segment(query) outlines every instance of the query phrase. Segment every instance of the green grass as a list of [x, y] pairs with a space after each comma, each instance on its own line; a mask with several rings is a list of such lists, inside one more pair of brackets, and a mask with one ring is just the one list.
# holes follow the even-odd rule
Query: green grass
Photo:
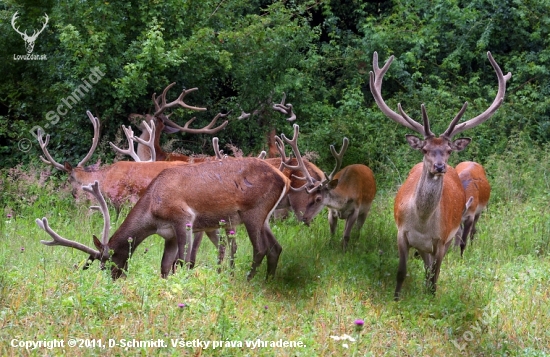
[[[533, 187], [518, 187], [499, 171], [504, 164], [492, 166], [494, 194], [488, 211], [483, 214], [478, 224], [478, 235], [461, 260], [458, 248], [451, 250], [444, 259], [436, 297], [425, 291], [422, 261], [411, 257], [400, 303], [392, 301], [397, 267], [396, 230], [392, 215], [395, 190], [386, 189], [379, 192], [360, 237], [353, 237], [348, 252], [342, 252], [340, 242], [344, 222], [339, 223], [338, 237], [330, 238], [325, 213], [318, 216], [309, 228], [292, 219], [271, 225], [283, 249], [275, 279], [265, 282], [265, 261], [256, 277], [248, 283], [245, 276], [251, 262], [251, 246], [243, 227], [237, 231], [238, 248], [234, 273], [225, 264], [222, 273], [217, 273], [216, 253], [212, 244], [205, 238], [194, 271], [181, 270], [167, 279], [160, 279], [160, 263], [163, 245], [161, 237], [151, 236], [139, 247], [130, 262], [128, 278], [113, 282], [108, 272], [99, 270], [97, 262], [87, 272], [80, 269], [86, 257], [83, 253], [63, 247], [50, 247], [40, 244], [40, 239], [50, 239], [33, 221], [47, 215], [52, 227], [65, 237], [91, 245], [91, 235], [101, 233], [102, 221], [99, 213], [91, 214], [86, 206], [76, 205], [65, 194], [50, 192], [21, 203], [6, 201], [0, 229], [0, 352], [2, 356], [87, 355], [239, 356], [548, 356], [550, 352], [550, 214], [544, 169], [535, 176], [543, 184], [536, 195], [523, 194]], [[122, 347], [92, 348], [66, 347], [70, 338], [101, 340], [105, 344], [112, 340], [164, 341], [167, 347]], [[242, 347], [207, 348], [171, 346], [171, 340], [242, 342]], [[64, 340], [65, 348], [27, 350], [10, 346], [13, 341], [39, 341]], [[267, 347], [251, 349], [244, 341], [299, 341], [303, 347]], [[354, 322], [357, 318], [366, 321], [362, 330], [356, 330]], [[356, 341], [338, 341], [332, 337], [351, 335]], [[504, 180], [522, 195], [502, 189]], [[16, 217], [5, 218], [8, 211]]]

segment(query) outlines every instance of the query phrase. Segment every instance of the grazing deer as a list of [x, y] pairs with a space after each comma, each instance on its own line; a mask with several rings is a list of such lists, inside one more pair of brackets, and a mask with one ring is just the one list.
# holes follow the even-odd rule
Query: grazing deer
[[265, 256], [267, 256], [267, 277], [274, 275], [282, 248], [271, 231], [269, 225], [269, 218], [276, 206], [289, 189], [290, 181], [278, 170], [258, 158], [237, 158], [233, 160], [219, 160], [178, 166], [164, 170], [152, 182], [118, 229], [109, 240], [108, 211], [96, 183], [85, 190], [92, 191], [101, 202], [100, 206], [105, 218], [104, 232], [101, 240], [94, 237], [95, 249], [86, 246], [62, 237], [49, 227], [47, 218], [37, 219], [37, 224], [54, 239], [50, 242], [41, 242], [48, 245], [60, 245], [75, 248], [89, 254], [91, 261], [98, 259], [103, 264], [108, 260], [112, 261], [111, 275], [115, 280], [124, 274], [131, 254], [144, 239], [155, 233], [165, 238], [164, 252], [161, 264], [161, 276], [165, 277], [174, 269], [179, 251], [185, 251], [185, 261], [189, 263], [192, 236], [191, 232], [217, 230], [221, 220], [225, 220], [228, 230], [244, 223], [253, 247], [253, 263], [247, 279], [251, 279]]
[[487, 179], [483, 166], [475, 162], [468, 161], [459, 163], [455, 169], [462, 183], [466, 196], [472, 199], [471, 203], [464, 212], [462, 216], [462, 224], [456, 235], [455, 241], [460, 247], [462, 257], [467, 244], [468, 236], [473, 241], [476, 230], [476, 225], [482, 211], [487, 207], [491, 191], [491, 187]]
[[[342, 159], [349, 143], [348, 139], [344, 137], [342, 149], [337, 153], [333, 145], [330, 146], [331, 153], [336, 160], [336, 165], [332, 172], [319, 183], [319, 179], [308, 179], [309, 182], [314, 182], [313, 189], [308, 190], [308, 201], [306, 210], [302, 221], [308, 225], [315, 216], [326, 206], [328, 210], [328, 218], [331, 235], [335, 235], [339, 218], [346, 220], [342, 242], [343, 250], [347, 249], [353, 226], [358, 233], [363, 226], [369, 212], [376, 193], [376, 184], [373, 172], [369, 167], [359, 164], [350, 165], [341, 170]], [[303, 173], [307, 175], [307, 171]]]
[[[189, 128], [189, 126], [196, 118], [189, 119], [183, 127], [170, 120], [168, 115], [164, 114], [165, 110], [170, 108], [179, 107], [196, 111], [205, 111], [206, 108], [192, 106], [185, 103], [183, 100], [186, 95], [194, 91], [198, 90], [198, 88], [184, 89], [177, 99], [167, 104], [166, 99], [167, 92], [175, 85], [175, 82], [167, 86], [163, 91], [161, 95], [157, 98], [154, 92], [152, 99], [155, 106], [155, 111], [153, 115], [148, 114], [144, 116], [139, 114], [131, 114], [131, 118], [143, 119], [147, 122], [153, 121], [156, 127], [155, 135], [153, 141], [157, 161], [187, 161], [199, 162], [212, 159], [210, 158], [195, 158], [175, 152], [170, 153], [164, 152], [160, 146], [160, 138], [161, 132], [172, 133], [180, 132], [192, 134], [214, 134], [225, 128], [229, 124], [227, 120], [218, 126], [213, 128], [219, 118], [225, 117], [229, 114], [218, 113], [209, 124], [204, 127], [199, 129]], [[138, 143], [137, 154], [142, 161], [149, 160], [151, 153], [149, 149], [142, 143]], [[140, 126], [142, 133], [139, 138], [146, 142], [151, 139], [151, 133]]]
[[503, 101], [506, 89], [506, 83], [511, 76], [511, 72], [504, 76], [500, 68], [493, 58], [490, 52], [487, 53], [489, 60], [495, 71], [498, 79], [498, 91], [492, 104], [481, 114], [463, 123], [457, 124], [467, 108], [467, 101], [444, 133], [438, 138], [431, 130], [425, 107], [421, 106], [423, 125], [409, 117], [398, 103], [399, 114], [392, 110], [384, 101], [381, 89], [383, 78], [394, 58], [392, 55], [381, 69], [378, 65], [378, 55], [374, 51], [373, 60], [373, 69], [370, 73], [370, 88], [377, 105], [385, 115], [394, 121], [422, 135], [423, 140], [411, 135], [406, 136], [408, 143], [413, 149], [421, 151], [423, 155], [423, 161], [412, 168], [408, 177], [397, 193], [394, 204], [394, 215], [398, 230], [397, 240], [399, 253], [399, 266], [397, 276], [397, 283], [394, 296], [395, 300], [399, 299], [402, 285], [406, 276], [406, 270], [409, 247], [416, 248], [422, 257], [425, 264], [427, 283], [431, 291], [435, 293], [442, 261], [455, 234], [459, 229], [466, 198], [459, 176], [453, 168], [446, 163], [452, 151], [463, 151], [472, 139], [467, 138], [452, 139], [456, 134], [479, 125], [491, 117]]

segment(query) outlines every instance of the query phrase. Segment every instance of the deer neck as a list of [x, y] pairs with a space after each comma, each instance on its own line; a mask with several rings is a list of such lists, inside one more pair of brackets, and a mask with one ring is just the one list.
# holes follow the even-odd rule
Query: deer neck
[[421, 177], [417, 185], [415, 195], [415, 204], [418, 215], [421, 220], [428, 220], [438, 210], [443, 190], [443, 183], [444, 175], [433, 175], [424, 163]]

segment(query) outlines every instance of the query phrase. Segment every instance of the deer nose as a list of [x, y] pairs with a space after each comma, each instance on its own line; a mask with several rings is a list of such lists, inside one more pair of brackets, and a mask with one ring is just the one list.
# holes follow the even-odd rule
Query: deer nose
[[433, 165], [436, 172], [437, 173], [444, 173], [446, 168], [446, 167], [445, 163], [437, 163]]

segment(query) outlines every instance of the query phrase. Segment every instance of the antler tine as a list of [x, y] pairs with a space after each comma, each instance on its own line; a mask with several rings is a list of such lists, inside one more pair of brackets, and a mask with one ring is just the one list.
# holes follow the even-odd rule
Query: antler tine
[[424, 139], [435, 137], [435, 134], [431, 131], [430, 126], [429, 119], [427, 114], [426, 109], [424, 104], [421, 104], [421, 109], [423, 121], [424, 133]]
[[267, 154], [267, 152], [265, 151], [261, 151], [261, 152], [258, 156], [259, 159], [264, 160], [266, 158]]
[[37, 134], [37, 138], [40, 146], [46, 158], [40, 155], [40, 159], [45, 163], [53, 166], [57, 169], [66, 172], [68, 172], [63, 165], [60, 164], [55, 161], [46, 148], [49, 142], [50, 136], [49, 134], [46, 134], [46, 139], [47, 140], [43, 141], [43, 134], [44, 134], [41, 129], [38, 129]]
[[109, 143], [113, 149], [125, 155], [129, 155], [130, 156], [137, 162], [141, 162], [141, 160], [135, 151], [134, 145], [133, 141], [135, 141], [133, 130], [132, 131], [131, 127], [126, 128], [123, 124], [122, 126], [123, 130], [125, 133], [129, 146], [129, 148], [125, 150], [121, 149], [111, 142], [109, 142]]
[[448, 128], [441, 136], [449, 140], [452, 138], [453, 132], [455, 128], [455, 127], [464, 114], [467, 108], [469, 102], [465, 102], [459, 112], [451, 122]]
[[100, 122], [98, 118], [93, 116], [93, 114], [88, 110], [85, 112], [92, 123], [94, 128], [94, 135], [92, 145], [89, 151], [85, 157], [77, 164], [77, 167], [82, 167], [90, 158], [93, 154], [94, 153], [99, 141], [99, 136]]
[[284, 147], [284, 143], [279, 136], [275, 136], [275, 144], [279, 153], [281, 156], [281, 163], [279, 167], [280, 172], [281, 170], [282, 172], [285, 166], [285, 163], [289, 164], [288, 163], [291, 159], [291, 157], [287, 157], [286, 154]]
[[175, 85], [175, 81], [166, 87], [159, 98], [159, 100], [156, 99], [156, 93], [154, 93], [152, 97], [155, 105], [155, 111], [154, 116], [160, 115], [166, 109], [171, 108], [177, 106], [188, 109], [198, 111], [203, 111], [207, 110], [206, 108], [190, 106], [183, 102], [183, 98], [189, 93], [198, 90], [198, 88], [184, 89], [178, 97], [177, 99], [169, 103], [166, 103], [166, 95], [169, 89]]
[[69, 247], [74, 248], [87, 253], [95, 259], [98, 259], [100, 254], [97, 250], [91, 248], [78, 242], [66, 239], [62, 237], [49, 226], [48, 221], [46, 217], [34, 220], [38, 226], [52, 237], [54, 241], [49, 241], [41, 240], [40, 242], [45, 245], [52, 246], [56, 246], [56, 245]]
[[376, 102], [381, 111], [388, 117], [394, 121], [406, 127], [423, 135], [424, 131], [423, 126], [405, 114], [401, 107], [400, 109], [401, 115], [392, 110], [385, 102], [382, 96], [381, 88], [384, 76], [394, 59], [393, 54], [388, 60], [382, 68], [379, 68], [378, 61], [378, 56], [377, 52], [373, 52], [373, 71], [370, 72], [370, 78], [369, 82], [371, 91]]
[[200, 129], [193, 129], [188, 127], [196, 118], [194, 117], [187, 121], [183, 127], [180, 126], [167, 118], [163, 118], [163, 121], [173, 127], [178, 129], [182, 132], [193, 134], [214, 134], [220, 131], [226, 127], [228, 123], [228, 120], [226, 120], [220, 125], [214, 128], [212, 128], [215, 124], [219, 118], [226, 117], [229, 113], [224, 114], [218, 113], [208, 125]]
[[346, 136], [343, 139], [343, 144], [339, 153], [336, 152], [334, 145], [330, 145], [330, 149], [333, 156], [336, 160], [336, 164], [335, 167], [328, 177], [327, 176], [328, 182], [332, 180], [334, 175], [339, 171], [341, 166], [343, 157], [345, 153], [347, 150], [349, 144], [349, 140]]
[[443, 135], [451, 139], [455, 135], [461, 132], [474, 127], [482, 123], [491, 117], [503, 102], [506, 90], [507, 81], [511, 78], [511, 71], [504, 75], [501, 69], [492, 56], [491, 52], [487, 52], [487, 55], [490, 62], [496, 73], [498, 81], [498, 92], [492, 104], [481, 114], [465, 122], [455, 126], [453, 128], [449, 127]]
[[274, 104], [272, 107], [273, 109], [282, 113], [286, 115], [290, 115], [290, 117], [286, 119], [288, 120], [286, 121], [294, 121], [296, 120], [296, 116], [294, 112], [293, 111], [293, 107], [290, 103], [286, 105], [285, 106], [286, 94], [287, 93], [283, 92], [283, 97], [280, 104]]
[[227, 158], [227, 155], [224, 155], [222, 150], [219, 149], [219, 141], [218, 137], [213, 137], [212, 141], [213, 143], [213, 148], [217, 159], [222, 160], [225, 158]]
[[[156, 151], [154, 146], [156, 126], [153, 120], [151, 118], [149, 126], [146, 121], [142, 121], [142, 124], [149, 134], [149, 140], [147, 141], [144, 140], [139, 137], [132, 136], [132, 140], [137, 142], [138, 143], [146, 146], [149, 148], [151, 155], [150, 160], [145, 161], [148, 162], [152, 162], [156, 161]], [[133, 143], [131, 146], [133, 147]]]
[[284, 134], [281, 134], [281, 138], [288, 144], [290, 145], [295, 156], [297, 161], [298, 165], [294, 166], [289, 165], [285, 162], [282, 162], [282, 165], [292, 170], [299, 170], [305, 175], [302, 177], [294, 176], [307, 182], [303, 186], [297, 189], [292, 188], [293, 190], [298, 191], [305, 189], [309, 193], [313, 192], [314, 190], [318, 188], [321, 183], [320, 181], [316, 181], [309, 173], [304, 163], [301, 155], [297, 146], [297, 141], [299, 133], [299, 126], [296, 124], [293, 125], [294, 129], [293, 137], [290, 141]]
[[91, 209], [98, 210], [101, 212], [104, 218], [104, 224], [101, 241], [103, 245], [107, 245], [110, 235], [109, 233], [110, 229], [110, 216], [105, 199], [100, 191], [99, 186], [99, 182], [96, 180], [94, 183], [87, 186], [82, 186], [83, 190], [92, 194], [99, 202], [99, 206], [92, 206]]

